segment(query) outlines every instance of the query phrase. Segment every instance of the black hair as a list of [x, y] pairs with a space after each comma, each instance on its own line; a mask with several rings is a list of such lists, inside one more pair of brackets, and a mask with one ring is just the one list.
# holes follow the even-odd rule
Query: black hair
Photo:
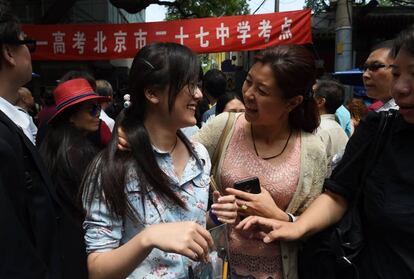
[[414, 25], [411, 25], [406, 29], [400, 32], [394, 42], [394, 44], [392, 52], [392, 56], [395, 58], [400, 50], [403, 49], [409, 53], [414, 56]]
[[211, 96], [216, 99], [218, 98], [226, 92], [226, 83], [227, 83], [225, 74], [221, 71], [216, 69], [212, 69], [208, 71], [204, 74], [203, 81], [203, 93], [205, 93]]
[[[22, 32], [21, 28], [20, 21], [16, 15], [12, 13], [9, 2], [4, 1], [0, 1], [0, 48], [2, 48], [3, 44], [11, 43], [19, 40], [19, 37]], [[0, 70], [2, 65], [0, 60]]]
[[198, 80], [201, 85], [203, 80], [204, 74], [202, 67], [200, 62], [199, 71]]
[[378, 43], [371, 48], [371, 52], [375, 51], [379, 49], [386, 49], [390, 51], [392, 50], [394, 44], [394, 40], [387, 40]]
[[[197, 125], [200, 129], [202, 125], [202, 116], [209, 108], [209, 102], [207, 97], [206, 94], [203, 94], [203, 98], [199, 101], [197, 106], [195, 116], [197, 120]], [[200, 63], [199, 71], [198, 82], [198, 84], [200, 89], [203, 87], [202, 82], [203, 84], [203, 79], [204, 75], [203, 70]]]
[[227, 92], [223, 95], [219, 97], [216, 104], [216, 108], [215, 115], [217, 115], [223, 112], [227, 103], [233, 100], [234, 99], [240, 100], [243, 104], [243, 101], [239, 94], [233, 91], [229, 91], [231, 92]]
[[55, 105], [55, 100], [52, 92], [53, 91], [48, 88], [43, 87], [42, 89], [41, 98], [43, 104], [47, 106], [50, 106]]
[[[199, 62], [196, 55], [187, 47], [173, 43], [154, 43], [146, 46], [137, 53], [133, 61], [129, 76], [129, 81], [127, 93], [130, 94], [131, 105], [119, 115], [112, 139], [108, 147], [96, 157], [90, 167], [83, 183], [84, 187], [84, 200], [89, 207], [93, 198], [97, 197], [105, 203], [112, 217], [123, 217], [127, 216], [136, 222], [141, 218], [128, 201], [125, 191], [126, 182], [131, 178], [131, 168], [135, 171], [134, 177], [139, 181], [142, 203], [146, 198], [155, 203], [147, 193], [152, 190], [166, 202], [170, 202], [186, 209], [185, 203], [173, 191], [170, 187], [170, 179], [160, 168], [157, 163], [147, 130], [144, 125], [146, 114], [147, 101], [145, 95], [146, 90], [167, 90], [169, 111], [171, 112], [178, 93], [187, 85], [195, 90], [199, 74]], [[122, 151], [118, 149], [118, 125], [122, 127], [126, 135], [131, 151]], [[184, 143], [191, 154], [201, 163], [189, 141], [179, 129], [176, 134]]]
[[320, 120], [316, 102], [312, 96], [312, 87], [315, 82], [316, 72], [315, 62], [313, 54], [303, 46], [290, 44], [288, 45], [281, 45], [269, 48], [263, 51], [259, 55], [255, 57], [255, 63], [259, 62], [269, 66], [272, 70], [276, 83], [284, 95], [284, 98], [289, 99], [298, 96], [303, 96], [303, 102], [295, 108], [289, 114], [289, 124], [295, 129], [303, 130], [307, 132], [313, 132], [319, 125]]
[[52, 176], [52, 181], [56, 186], [56, 190], [60, 198], [67, 206], [71, 210], [71, 214], [76, 217], [76, 221], [80, 223], [83, 221], [83, 211], [80, 196], [80, 188], [83, 175], [88, 164], [99, 151], [87, 138], [82, 132], [71, 124], [69, 120], [71, 116], [78, 111], [81, 104], [76, 104], [66, 109], [54, 118], [50, 123], [45, 137], [40, 145], [39, 150], [48, 171]]
[[345, 92], [344, 86], [340, 83], [334, 80], [328, 80], [324, 79], [317, 82], [316, 89], [313, 96], [323, 98], [326, 100], [324, 105], [326, 110], [329, 114], [334, 114], [339, 107], [344, 104]]
[[66, 73], [59, 79], [59, 83], [62, 83], [66, 81], [78, 78], [83, 78], [87, 80], [95, 92], [96, 90], [96, 81], [92, 74], [89, 73], [89, 72], [81, 70], [71, 70]]

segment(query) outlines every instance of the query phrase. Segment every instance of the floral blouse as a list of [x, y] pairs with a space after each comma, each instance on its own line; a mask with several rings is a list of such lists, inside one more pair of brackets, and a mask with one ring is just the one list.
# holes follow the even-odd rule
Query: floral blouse
[[[154, 147], [154, 153], [158, 164], [171, 180], [171, 187], [181, 199], [185, 202], [187, 210], [175, 205], [165, 203], [157, 194], [149, 189], [147, 196], [143, 205], [140, 193], [140, 186], [135, 171], [131, 169], [129, 178], [125, 188], [129, 201], [139, 215], [140, 221], [135, 223], [127, 217], [115, 219], [111, 217], [105, 204], [96, 198], [92, 202], [91, 207], [85, 205], [87, 213], [84, 223], [86, 248], [88, 253], [109, 251], [123, 245], [148, 226], [160, 223], [187, 221], [194, 221], [205, 227], [209, 185], [209, 176], [211, 165], [209, 156], [204, 146], [198, 143], [192, 143], [199, 160], [192, 156], [188, 161], [180, 180], [176, 175], [173, 168], [172, 158], [169, 153], [162, 152]], [[153, 249], [146, 259], [126, 278], [131, 279], [168, 278], [188, 278], [188, 266], [193, 264], [189, 258], [173, 253], [167, 253], [158, 249]]]

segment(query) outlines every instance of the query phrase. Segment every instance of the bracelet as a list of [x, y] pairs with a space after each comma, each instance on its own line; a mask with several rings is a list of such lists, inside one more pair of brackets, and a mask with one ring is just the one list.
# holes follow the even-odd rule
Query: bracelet
[[212, 220], [215, 225], [217, 225], [217, 226], [222, 224], [223, 223], [219, 221], [217, 217], [212, 211], [212, 210], [207, 211], [209, 212], [209, 216], [211, 220]]
[[285, 213], [288, 215], [289, 221], [290, 222], [295, 222], [296, 220], [296, 218], [293, 214], [289, 213]]

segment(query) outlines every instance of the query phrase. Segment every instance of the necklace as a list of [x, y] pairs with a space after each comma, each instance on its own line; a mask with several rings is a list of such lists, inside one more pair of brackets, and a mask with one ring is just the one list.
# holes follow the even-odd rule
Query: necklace
[[[168, 151], [163, 151], [165, 150], [161, 151], [167, 153], [172, 154], [176, 147], [178, 142], [178, 137], [176, 137], [176, 140], [174, 144], [170, 150]], [[151, 141], [151, 144], [155, 147], [160, 150], [158, 147], [156, 147]]]
[[256, 153], [257, 157], [258, 157], [264, 160], [269, 160], [277, 157], [281, 155], [285, 150], [286, 149], [292, 134], [292, 128], [290, 128], [290, 132], [285, 144], [283, 148], [280, 153], [277, 154], [273, 156], [263, 158], [259, 156], [256, 146], [255, 141], [253, 129], [253, 126], [251, 125], [250, 124], [251, 128], [251, 132], [253, 144], [255, 153]]
[[176, 140], [173, 146], [169, 152], [167, 153], [172, 154], [175, 149], [177, 145], [178, 139], [177, 135], [176, 138]]

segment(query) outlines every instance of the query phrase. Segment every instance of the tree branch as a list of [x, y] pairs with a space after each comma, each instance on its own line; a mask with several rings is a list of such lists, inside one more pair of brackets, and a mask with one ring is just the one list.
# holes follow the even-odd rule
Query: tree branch
[[187, 12], [183, 9], [182, 8], [179, 2], [179, 1], [170, 2], [160, 0], [162, 1], [157, 1], [156, 0], [157, 4], [166, 6], [171, 7], [175, 7], [182, 16], [184, 18], [197, 17], [201, 17], [195, 13], [189, 13]]

